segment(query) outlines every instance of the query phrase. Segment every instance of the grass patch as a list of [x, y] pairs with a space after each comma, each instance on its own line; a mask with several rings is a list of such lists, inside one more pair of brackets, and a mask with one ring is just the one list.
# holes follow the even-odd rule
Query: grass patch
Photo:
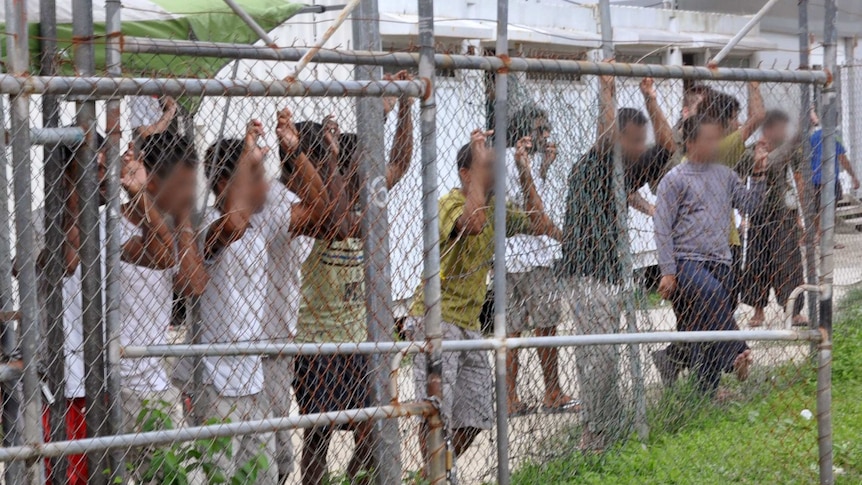
[[[683, 385], [665, 393], [650, 409], [651, 436], [646, 444], [633, 439], [602, 456], [585, 456], [576, 452], [542, 463], [532, 463], [521, 466], [513, 476], [514, 484], [558, 483], [563, 484], [686, 484], [713, 485], [734, 483], [743, 484], [802, 484], [817, 483], [817, 419], [805, 420], [800, 413], [805, 408], [816, 414], [814, 367], [804, 364], [781, 366], [735, 390], [741, 397], [730, 403], [718, 405], [692, 398], [691, 389]], [[838, 469], [836, 484], [862, 483], [862, 319], [862, 290], [857, 290], [845, 297], [838, 312], [834, 335], [833, 390], [834, 465]], [[562, 446], [574, 451], [578, 438], [577, 430], [570, 430], [553, 440], [558, 454]]]

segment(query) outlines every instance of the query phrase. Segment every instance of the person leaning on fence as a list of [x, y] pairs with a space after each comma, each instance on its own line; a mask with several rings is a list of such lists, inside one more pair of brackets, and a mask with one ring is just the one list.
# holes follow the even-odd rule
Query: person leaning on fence
[[[535, 330], [537, 336], [554, 336], [561, 319], [561, 302], [556, 279], [551, 268], [560, 256], [559, 242], [545, 235], [516, 234], [506, 239], [507, 295], [507, 336], [518, 337], [525, 331]], [[530, 104], [517, 112], [510, 121], [507, 137], [507, 199], [525, 210], [527, 201], [522, 189], [519, 166], [528, 166], [537, 191], [543, 199], [547, 201], [546, 179], [548, 171], [556, 157], [556, 147], [550, 140], [550, 127], [546, 112]], [[576, 408], [577, 402], [563, 392], [560, 383], [558, 364], [558, 348], [539, 348], [538, 352], [545, 382], [543, 409], [549, 412], [560, 412]], [[517, 349], [511, 349], [507, 354], [508, 413], [512, 416], [522, 415], [530, 410], [530, 406], [520, 401], [517, 391], [519, 364]]]
[[[738, 330], [734, 317], [735, 297], [733, 293], [735, 275], [731, 268], [732, 259], [728, 242], [728, 226], [720, 222], [733, 207], [748, 212], [759, 204], [765, 185], [766, 151], [762, 144], [758, 146], [752, 176], [751, 189], [747, 188], [735, 173], [718, 160], [723, 127], [720, 121], [700, 115], [688, 119], [682, 124], [687, 158], [661, 181], [658, 189], [655, 222], [657, 253], [662, 276], [659, 288], [661, 296], [673, 302], [675, 310], [683, 319], [690, 331]], [[690, 365], [695, 373], [698, 389], [710, 396], [715, 394], [722, 372], [735, 372], [740, 380], [746, 380], [752, 359], [751, 352], [744, 341], [695, 343], [691, 345]]]
[[[474, 130], [469, 143], [458, 149], [457, 162], [461, 185], [439, 199], [439, 219], [441, 279], [442, 335], [443, 340], [482, 340], [479, 318], [486, 292], [486, 275], [493, 261], [495, 228], [493, 224], [494, 199], [491, 194], [494, 186], [494, 153], [486, 144], [489, 132]], [[457, 456], [467, 450], [480, 431], [491, 428], [493, 423], [492, 378], [487, 354], [481, 351], [443, 352], [441, 415]], [[517, 167], [522, 190], [525, 195], [524, 210], [507, 203], [505, 235], [523, 234], [544, 235], [557, 239], [561, 236], [546, 214], [535, 186], [528, 157], [519, 158]], [[423, 290], [421, 284], [415, 294], [411, 310], [413, 341], [425, 340]], [[427, 395], [427, 357], [420, 353], [414, 360], [414, 373], [417, 399], [425, 399]], [[426, 459], [429, 453], [426, 446], [427, 424], [423, 422], [420, 441]]]
[[[294, 189], [302, 198], [301, 209], [294, 204], [272, 203], [268, 199], [269, 188], [264, 173], [263, 161], [269, 150], [258, 145], [264, 129], [259, 121], [250, 121], [244, 139], [222, 139], [208, 148], [206, 158], [206, 172], [216, 199], [215, 205], [208, 209], [204, 217], [204, 255], [210, 281], [200, 300], [202, 334], [201, 343], [226, 343], [239, 344], [267, 339], [263, 329], [266, 312], [268, 245], [296, 230], [297, 219], [304, 218], [299, 214], [322, 213], [327, 201], [319, 175], [305, 155], [299, 151], [299, 140], [289, 111], [283, 110], [277, 114], [277, 139], [285, 154], [282, 165], [292, 164], [296, 176]], [[264, 391], [264, 374], [261, 357], [256, 356], [204, 357], [206, 384], [191, 406], [199, 422], [215, 420], [237, 422], [270, 418], [271, 406]], [[219, 465], [228, 477], [245, 465], [257, 464], [259, 484], [271, 485], [277, 483], [279, 468], [275, 462], [275, 438], [273, 432], [235, 437], [232, 441], [232, 453], [216, 457]]]
[[[649, 119], [641, 112], [630, 107], [613, 111], [614, 77], [604, 76], [601, 80], [600, 114], [595, 145], [573, 165], [569, 174], [562, 234], [562, 257], [556, 268], [572, 307], [576, 331], [581, 334], [619, 333], [622, 304], [621, 286], [624, 278], [619, 248], [625, 235], [621, 232], [619, 217], [626, 217], [627, 211], [620, 214], [618, 201], [623, 204], [657, 171], [667, 163], [668, 154], [661, 156], [654, 151], [668, 152], [659, 145], [648, 151], [647, 143]], [[575, 360], [582, 400], [584, 429], [580, 443], [584, 450], [600, 451], [625, 435], [625, 412], [620, 393], [619, 350], [615, 347], [576, 347]], [[623, 200], [617, 200], [614, 182], [614, 145], [619, 142], [624, 174]], [[659, 143], [667, 143], [669, 127], [652, 111], [654, 136]], [[650, 84], [648, 80], [642, 87], [648, 103], [653, 103]]]
[[[79, 198], [75, 185], [78, 169], [75, 152], [67, 147], [57, 147], [56, 155], [64, 164], [62, 184], [54, 185], [55, 190], [64, 190], [65, 198], [61, 222], [64, 238], [61, 250], [64, 273], [62, 281], [62, 322], [65, 340], [62, 352], [64, 360], [64, 389], [51, 389], [56, 396], [62, 392], [65, 403], [65, 430], [66, 440], [86, 439], [84, 370], [85, 366], [83, 351], [83, 306], [81, 294], [81, 271], [78, 252], [81, 239], [78, 226]], [[47, 309], [47, 298], [51, 290], [48, 286], [47, 271], [50, 256], [46, 244], [46, 228], [55, 221], [46, 221], [45, 208], [34, 210], [33, 219], [37, 259], [36, 263], [40, 304], [40, 308]], [[67, 456], [66, 480], [69, 485], [84, 485], [87, 480], [87, 460], [85, 456], [77, 454]], [[42, 314], [42, 319], [39, 355], [49, 358], [58, 356], [59, 350], [47, 348], [47, 315]], [[43, 424], [46, 443], [51, 441], [50, 408], [46, 404], [43, 411]], [[97, 134], [97, 146], [102, 147], [98, 154], [100, 168], [104, 166], [104, 138]], [[50, 460], [46, 460], [48, 481], [61, 479], [52, 475]], [[49, 363], [43, 360], [42, 365], [47, 367]], [[14, 267], [17, 274], [17, 263]]]
[[[761, 144], [769, 152], [766, 171], [766, 187], [762, 202], [749, 216], [748, 250], [745, 265], [742, 271], [741, 301], [753, 307], [756, 311], [748, 324], [752, 327], [758, 327], [764, 324], [770, 289], [774, 289], [778, 303], [783, 309], [792, 291], [804, 283], [800, 244], [798, 180], [800, 167], [803, 162], [799, 137], [788, 138], [789, 115], [779, 110], [772, 110], [767, 113], [762, 130]], [[751, 177], [755, 162], [755, 147], [749, 147], [736, 169], [737, 173], [744, 178]], [[805, 299], [798, 298], [792, 311], [794, 326], [808, 326], [808, 318], [801, 314]]]
[[[739, 100], [732, 96], [714, 89], [705, 89], [699, 102], [689, 110], [689, 117], [697, 115], [716, 120], [722, 128], [722, 137], [718, 147], [715, 161], [733, 169], [741, 161], [746, 149], [745, 142], [754, 134], [764, 121], [766, 113], [758, 82], [749, 82], [748, 87], [748, 115], [744, 123], [739, 123], [740, 105]], [[664, 385], [671, 386], [683, 370], [690, 367], [690, 345], [683, 343], [671, 343], [664, 349], [654, 352], [652, 357]], [[736, 222], [736, 214], [731, 210], [728, 216], [730, 220], [728, 238], [731, 249], [732, 261], [731, 270], [735, 273], [734, 284], [741, 280], [741, 263], [742, 255], [741, 240]], [[679, 143], [674, 158], [676, 167], [684, 158], [685, 146], [682, 126], [688, 118], [684, 118], [680, 124], [675, 137]], [[689, 325], [681, 316], [677, 314], [677, 330], [683, 330]], [[738, 295], [741, 289], [737, 286], [730, 291], [734, 295]]]
[[[327, 188], [332, 197], [329, 232], [315, 239], [311, 252], [302, 267], [302, 297], [295, 341], [303, 343], [343, 343], [364, 341], [367, 337], [367, 319], [363, 243], [361, 236], [360, 188], [365, 184], [359, 171], [360, 155], [355, 134], [340, 134], [335, 120], [330, 117], [324, 121], [322, 135], [331, 162], [323, 164]], [[323, 413], [367, 407], [373, 404], [370, 393], [369, 369], [365, 355], [301, 355], [295, 359], [294, 387], [301, 414]], [[386, 170], [386, 188], [391, 189], [401, 180], [409, 168], [413, 153], [412, 100], [404, 96], [398, 100], [397, 114], [398, 120]], [[327, 470], [327, 456], [335, 426], [322, 425], [304, 429], [302, 455], [300, 465], [303, 485], [318, 485], [324, 481]], [[348, 476], [362, 484], [373, 480], [372, 422], [360, 422], [345, 426], [354, 431], [355, 449], [347, 469]], [[410, 79], [405, 71], [395, 75], [400, 79]]]
[[[182, 138], [161, 134], [147, 139], [140, 153], [131, 146], [124, 155], [120, 181], [130, 200], [122, 206], [119, 229], [122, 252], [117, 277], [121, 296], [117, 311], [120, 324], [120, 343], [124, 346], [167, 345], [167, 330], [170, 324], [174, 292], [191, 297], [200, 295], [208, 282], [191, 224], [190, 215], [196, 198], [196, 172], [197, 158], [190, 142]], [[121, 396], [124, 430], [128, 433], [180, 427], [184, 421], [181, 394], [170, 381], [159, 357], [122, 360], [120, 368]], [[135, 479], [140, 482], [151, 464], [153, 449], [133, 449], [126, 458], [133, 467]], [[103, 227], [106, 222], [103, 212]]]

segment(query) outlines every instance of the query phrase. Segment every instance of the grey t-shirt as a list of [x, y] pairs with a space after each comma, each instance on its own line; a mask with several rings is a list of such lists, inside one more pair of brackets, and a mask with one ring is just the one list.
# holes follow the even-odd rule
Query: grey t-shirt
[[706, 261], [727, 264], [731, 264], [731, 253], [729, 243], [729, 226], [726, 221], [729, 213], [735, 208], [749, 212], [760, 202], [765, 184], [761, 181], [753, 182], [749, 190], [732, 169], [717, 163], [703, 164], [684, 162], [670, 171], [659, 183], [654, 221], [659, 265], [663, 276], [676, 274], [678, 260]]

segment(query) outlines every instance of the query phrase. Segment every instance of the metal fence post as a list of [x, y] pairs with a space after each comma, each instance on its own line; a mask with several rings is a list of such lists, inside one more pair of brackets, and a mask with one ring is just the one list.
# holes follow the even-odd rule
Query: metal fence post
[[[426, 93], [421, 102], [420, 128], [421, 136], [422, 197], [423, 217], [423, 271], [425, 316], [424, 325], [428, 348], [428, 372], [427, 395], [438, 402], [442, 402], [442, 354], [441, 347], [442, 337], [441, 324], [442, 320], [440, 266], [437, 151], [436, 146], [436, 117], [434, 15], [433, 0], [418, 0], [420, 56], [418, 73], [421, 79], [426, 81]], [[445, 446], [442, 420], [438, 412], [429, 418], [429, 430], [427, 446], [429, 451], [428, 478], [431, 484], [444, 483], [446, 476]]]
[[[387, 206], [388, 198], [382, 98], [367, 97], [356, 100], [357, 135], [360, 170], [362, 177], [363, 224], [368, 337], [372, 342], [385, 342], [393, 340], [394, 319], [392, 314], [389, 227]], [[385, 419], [373, 421], [375, 444], [376, 482], [382, 484], [398, 483], [401, 479], [401, 466], [400, 445], [397, 420]], [[362, 0], [352, 18], [354, 44], [360, 49], [380, 50], [382, 45], [379, 30], [379, 15], [376, 0]], [[382, 355], [376, 354], [369, 358], [373, 371], [371, 383], [375, 405], [387, 405], [392, 398], [389, 386], [389, 363]], [[355, 76], [357, 80], [382, 80], [382, 68], [373, 66], [356, 67]]]
[[817, 413], [819, 461], [819, 484], [824, 485], [833, 485], [834, 477], [832, 453], [832, 416], [831, 412], [832, 402], [831, 394], [832, 390], [832, 343], [830, 335], [825, 329], [821, 329], [822, 336], [818, 349], [817, 393], [816, 397]]
[[[102, 295], [101, 239], [99, 218], [100, 190], [96, 138], [96, 105], [94, 100], [77, 100], [77, 124], [85, 131], [85, 141], [77, 152], [79, 171], [77, 189], [80, 196], [79, 228], [82, 242], [79, 251], [82, 277], [83, 333], [86, 337], [84, 344], [85, 370], [86, 422], [88, 437], [105, 435], [107, 412], [105, 400], [104, 309]], [[95, 71], [93, 36], [93, 15], [92, 2], [87, 0], [73, 0], [73, 36], [80, 41], [73, 45], [74, 62], [77, 71], [80, 76], [93, 76]], [[89, 455], [88, 483], [95, 485], [107, 484], [107, 476], [102, 472], [106, 469], [104, 455]]]
[[[19, 315], [19, 344], [24, 365], [23, 382], [23, 439], [26, 444], [37, 446], [42, 445], [42, 402], [38, 369], [40, 356], [37, 349], [40, 331], [39, 321], [40, 317], [36, 274], [35, 231], [32, 221], [32, 172], [30, 152], [30, 99], [27, 93], [19, 93], [12, 99], [11, 114], [11, 135], [16, 236], [16, 258], [18, 265]], [[25, 2], [6, 1], [6, 32], [8, 40], [8, 61], [13, 75], [26, 75], [29, 70], [29, 49], [27, 29], [27, 7]], [[42, 461], [36, 460], [25, 465], [25, 480], [32, 485], [44, 484], [44, 469]]]
[[[121, 250], [119, 237], [120, 209], [121, 135], [121, 122], [120, 117], [121, 99], [114, 97], [106, 102], [106, 200], [106, 236], [105, 275], [106, 283], [105, 296], [106, 368], [107, 412], [107, 431], [111, 434], [121, 434], [123, 430], [123, 410], [120, 401], [122, 382], [120, 372], [120, 326], [118, 308], [121, 288], [119, 284], [117, 271], [120, 263]], [[121, 65], [120, 36], [121, 30], [121, 0], [106, 0], [106, 59], [107, 75], [117, 77], [122, 76]], [[124, 482], [125, 476], [124, 449], [115, 449], [110, 454], [110, 483]]]
[[[494, 117], [495, 124], [494, 129], [495, 166], [494, 249], [494, 338], [504, 343], [495, 350], [495, 375], [497, 455], [498, 463], [497, 477], [499, 485], [508, 485], [510, 481], [508, 430], [507, 381], [506, 313], [507, 303], [506, 259], [506, 188], [507, 184], [506, 147], [508, 124], [508, 70], [504, 68], [497, 71], [496, 75]], [[497, 9], [496, 56], [508, 58], [508, 0], [498, 0]]]
[[836, 134], [838, 118], [838, 99], [837, 86], [834, 80], [840, 75], [837, 64], [837, 53], [836, 8], [834, 0], [826, 0], [824, 35], [824, 69], [832, 75], [832, 81], [827, 84], [822, 91], [823, 109], [821, 176], [821, 209], [820, 220], [821, 242], [821, 274], [823, 289], [820, 300], [820, 326], [832, 334], [832, 287], [834, 275], [834, 244], [836, 197], [836, 180], [838, 175], [836, 171]]
[[[625, 184], [625, 176], [622, 157], [619, 145], [615, 143], [613, 158], [613, 177], [614, 197], [618, 216], [616, 221], [620, 237], [618, 244], [618, 254], [622, 262], [623, 282], [624, 314], [628, 333], [637, 333], [637, 317], [634, 301], [634, 280], [632, 255], [630, 250], [628, 220], [628, 205]], [[629, 347], [629, 353], [635, 409], [634, 422], [639, 438], [645, 441], [648, 437], [648, 429], [644, 379], [641, 363], [639, 346], [632, 343]], [[610, 15], [610, 4], [608, 0], [601, 0], [600, 5], [600, 14], [603, 56], [607, 59], [613, 58], [615, 54], [612, 23]], [[612, 110], [616, 114], [616, 93], [614, 93]]]
[[[46, 292], [44, 317], [46, 326], [45, 345], [41, 346], [45, 353], [46, 384], [54, 396], [54, 401], [49, 404], [49, 438], [51, 442], [65, 440], [67, 436], [66, 427], [67, 400], [65, 394], [64, 316], [63, 284], [65, 273], [65, 263], [62, 250], [65, 239], [64, 215], [66, 210], [66, 200], [70, 195], [64, 182], [64, 160], [58, 151], [59, 145], [45, 145], [43, 149], [44, 171], [44, 219], [46, 262], [42, 270]], [[40, 0], [40, 75], [51, 76], [56, 74], [57, 37], [55, 0]], [[58, 97], [49, 95], [42, 98], [42, 118], [45, 129], [59, 127], [60, 118]], [[60, 483], [67, 476], [67, 460], [63, 459], [51, 459], [52, 482]]]
[[[805, 251], [804, 258], [806, 284], [817, 285], [817, 267], [815, 243], [817, 229], [814, 224], [816, 217], [816, 207], [812, 182], [813, 176], [810, 161], [811, 155], [810, 134], [811, 88], [810, 84], [800, 84], [801, 101], [800, 116], [801, 131], [804, 135], [802, 140], [803, 158], [806, 162], [802, 164], [801, 173], [803, 183], [800, 197], [802, 217], [804, 222], [803, 243]], [[808, 17], [808, 0], [799, 0], [798, 9], [799, 33], [799, 70], [810, 70], [810, 47]], [[819, 314], [818, 304], [819, 300], [817, 293], [809, 292], [806, 296], [810, 328], [818, 328]], [[811, 350], [811, 357], [815, 356], [816, 348], [812, 343]]]

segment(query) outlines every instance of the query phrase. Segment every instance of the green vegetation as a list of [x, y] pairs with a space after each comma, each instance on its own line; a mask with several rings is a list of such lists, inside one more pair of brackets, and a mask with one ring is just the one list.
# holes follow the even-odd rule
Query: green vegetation
[[[598, 484], [800, 484], [817, 483], [818, 464], [816, 419], [806, 420], [800, 413], [806, 409], [816, 414], [815, 368], [807, 363], [766, 370], [761, 369], [746, 384], [732, 389], [733, 399], [717, 404], [693, 400], [687, 385], [682, 383], [658, 398], [650, 410], [651, 435], [645, 444], [634, 439], [600, 456], [586, 456], [577, 452], [542, 463], [522, 465], [512, 477], [515, 484], [557, 483]], [[833, 383], [834, 464], [837, 484], [862, 484], [862, 403], [862, 290], [856, 290], [844, 299], [835, 325]], [[579, 430], [570, 431], [554, 438], [553, 447], [576, 450]]]

